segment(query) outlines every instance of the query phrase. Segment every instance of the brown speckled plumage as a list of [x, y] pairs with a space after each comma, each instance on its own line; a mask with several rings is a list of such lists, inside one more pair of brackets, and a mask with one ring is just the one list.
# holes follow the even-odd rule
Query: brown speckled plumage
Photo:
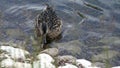
[[53, 9], [53, 8], [48, 5], [47, 5], [46, 9], [38, 15], [35, 22], [35, 26], [36, 32], [38, 37], [42, 36], [46, 36], [47, 37], [43, 37], [47, 39], [48, 38], [53, 40], [54, 39], [58, 36], [60, 35], [62, 30], [61, 31], [62, 25], [62, 21], [61, 20], [57, 15]]

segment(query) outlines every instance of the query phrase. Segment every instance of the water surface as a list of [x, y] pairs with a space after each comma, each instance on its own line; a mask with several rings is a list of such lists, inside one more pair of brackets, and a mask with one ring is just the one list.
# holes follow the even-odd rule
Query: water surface
[[[45, 7], [44, 3], [48, 3], [53, 7], [60, 18], [62, 19], [63, 23], [63, 32], [62, 36], [64, 36], [57, 42], [60, 43], [69, 42], [71, 41], [78, 40], [84, 44], [86, 46], [81, 46], [82, 52], [80, 55], [79, 52], [75, 55], [78, 58], [82, 58], [91, 59], [91, 57], [95, 54], [101, 53], [103, 51], [102, 46], [110, 46], [110, 50], [114, 50], [118, 52], [120, 52], [120, 48], [119, 43], [112, 43], [114, 40], [108, 43], [102, 42], [103, 43], [97, 42], [105, 38], [110, 38], [111, 40], [111, 37], [118, 38], [117, 40], [115, 39], [118, 42], [120, 41], [120, 0], [1, 0], [0, 3], [0, 19], [1, 17], [0, 26], [0, 41], [8, 41], [12, 40], [17, 41], [22, 41], [27, 39], [34, 35], [34, 20], [37, 14], [39, 14], [43, 9], [44, 11]], [[113, 60], [111, 60], [111, 64], [114, 66], [115, 65], [120, 65], [120, 55], [119, 55]], [[71, 54], [66, 52], [61, 54]], [[94, 47], [100, 47], [98, 48], [92, 48]], [[80, 16], [78, 13], [78, 12], [81, 14]], [[68, 46], [67, 46], [68, 48], [70, 47]]]

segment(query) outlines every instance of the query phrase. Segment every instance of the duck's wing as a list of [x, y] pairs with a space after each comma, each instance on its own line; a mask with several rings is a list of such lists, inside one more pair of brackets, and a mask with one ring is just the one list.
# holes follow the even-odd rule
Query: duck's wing
[[38, 14], [35, 20], [35, 30], [38, 37], [42, 35], [43, 34], [42, 27], [42, 21], [40, 13], [39, 16]]
[[62, 20], [58, 18], [59, 19], [54, 20], [53, 25], [51, 29], [54, 30], [60, 31], [62, 27]]
[[62, 21], [61, 20], [57, 15], [55, 11], [52, 7], [48, 6], [47, 7], [45, 11], [45, 14], [47, 14], [46, 17], [47, 15], [46, 20], [48, 20], [48, 26], [50, 30], [57, 29], [62, 27]]

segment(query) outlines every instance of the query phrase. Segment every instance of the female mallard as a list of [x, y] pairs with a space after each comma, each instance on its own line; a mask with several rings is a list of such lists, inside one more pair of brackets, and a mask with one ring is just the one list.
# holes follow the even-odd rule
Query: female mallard
[[36, 19], [35, 26], [37, 37], [41, 37], [42, 35], [42, 41], [43, 39], [42, 43], [44, 44], [48, 42], [47, 40], [51, 40], [49, 39], [53, 40], [59, 36], [61, 34], [62, 30], [61, 31], [62, 25], [62, 21], [61, 20], [57, 15], [53, 9], [53, 8], [48, 5], [47, 5], [46, 9], [38, 15]]

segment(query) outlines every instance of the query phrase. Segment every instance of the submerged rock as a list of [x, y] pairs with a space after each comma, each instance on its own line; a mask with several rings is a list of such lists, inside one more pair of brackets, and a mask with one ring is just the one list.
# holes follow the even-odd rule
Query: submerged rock
[[64, 50], [69, 52], [70, 53], [74, 55], [79, 54], [81, 53], [81, 49], [80, 46], [84, 46], [85, 45], [78, 40], [74, 40], [74, 41], [59, 43], [53, 43], [53, 45], [51, 46], [56, 47], [61, 51], [59, 52], [64, 54], [65, 53]]
[[105, 66], [105, 63], [99, 62], [95, 62], [91, 65], [103, 68], [107, 68]]
[[23, 37], [21, 38], [25, 37], [25, 34], [22, 30], [18, 29], [7, 29], [6, 32], [7, 36], [14, 38]]
[[103, 43], [108, 44], [120, 44], [120, 38], [116, 37], [105, 37], [99, 41], [97, 41]]
[[113, 50], [108, 50], [110, 51], [99, 53], [101, 54], [95, 55], [93, 56], [93, 60], [96, 61], [103, 61], [103, 63], [106, 59], [109, 60], [113, 58], [119, 54], [118, 52]]

